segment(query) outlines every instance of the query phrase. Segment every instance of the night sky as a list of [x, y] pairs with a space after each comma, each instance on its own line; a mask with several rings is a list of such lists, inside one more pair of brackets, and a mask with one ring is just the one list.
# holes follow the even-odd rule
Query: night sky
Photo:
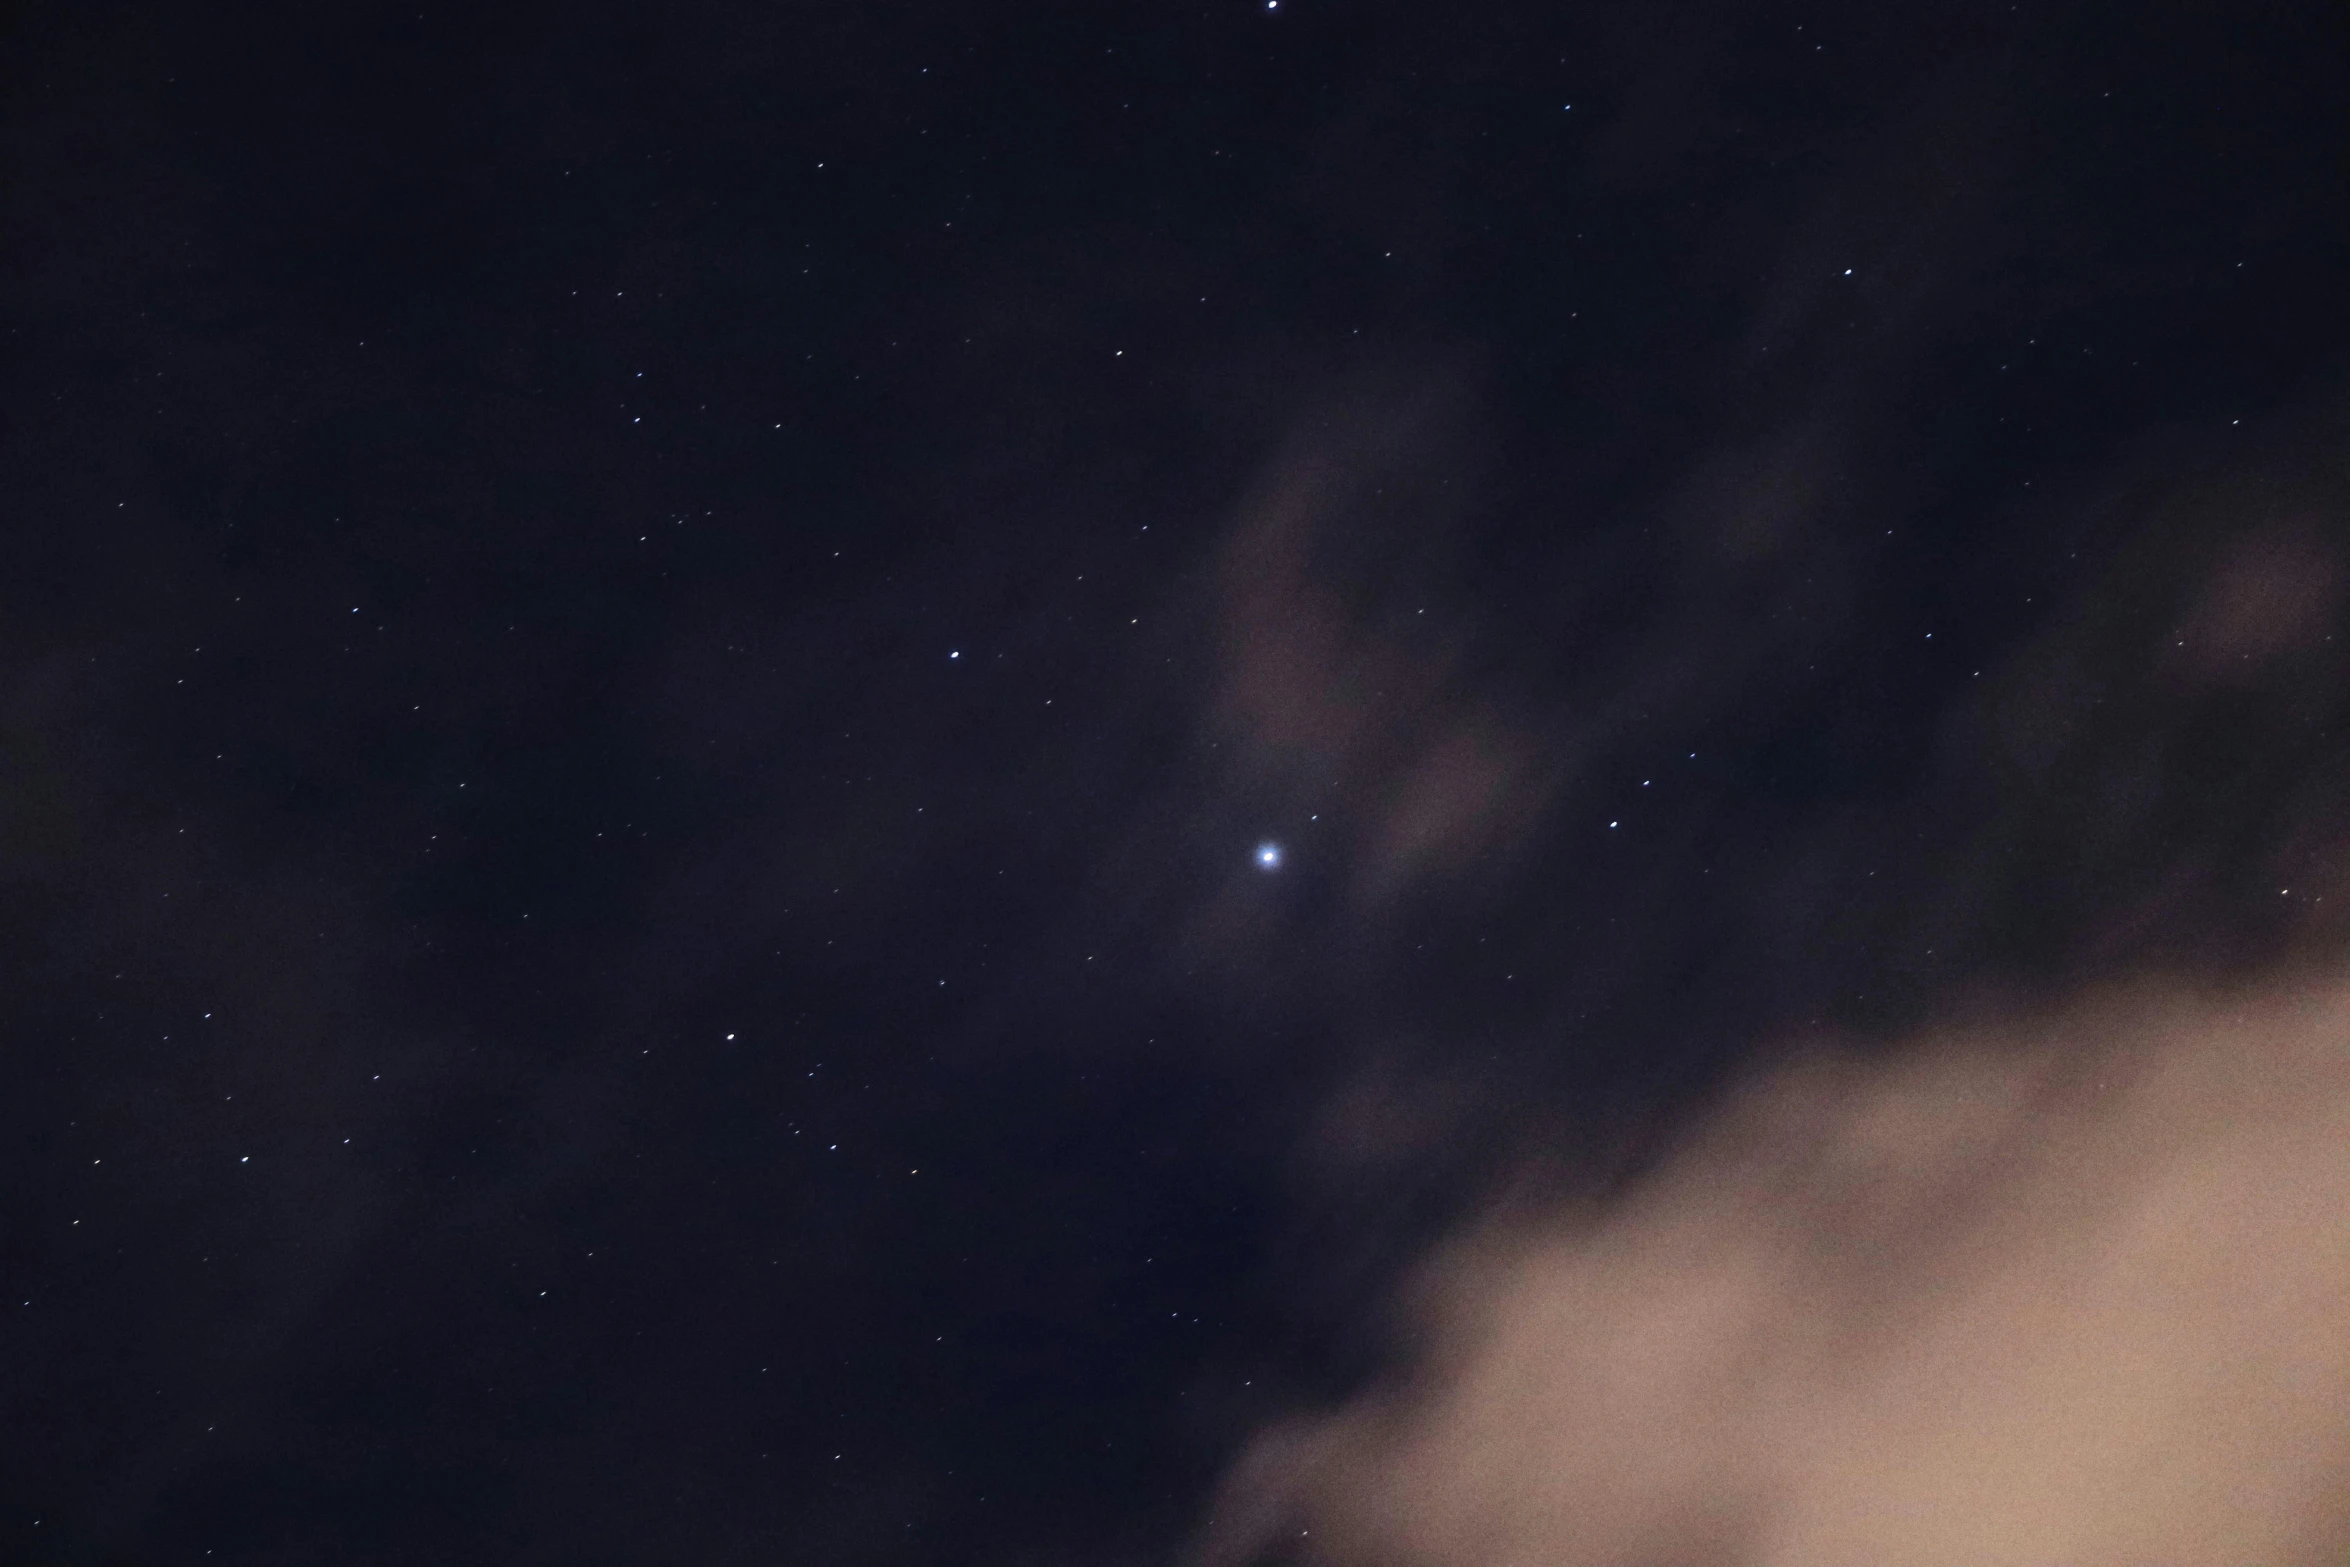
[[1277, 1421], [1339, 1406], [1398, 1365], [1397, 1281], [1501, 1192], [1614, 1190], [1745, 1066], [1802, 1037], [1892, 1054], [1921, 1028], [2148, 973], [2210, 981], [2330, 958], [2350, 931], [2350, 16], [2337, 5], [1069, 4], [814, 6], [15, 6], [0, 33], [0, 1562], [1161, 1564], [1188, 1561], [1237, 1453]]

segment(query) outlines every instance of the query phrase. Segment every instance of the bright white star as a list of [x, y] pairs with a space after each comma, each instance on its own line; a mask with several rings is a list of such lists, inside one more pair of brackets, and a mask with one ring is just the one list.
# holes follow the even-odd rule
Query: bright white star
[[1268, 871], [1278, 869], [1282, 861], [1282, 851], [1279, 845], [1269, 842], [1259, 844], [1256, 853], [1256, 861], [1261, 868]]

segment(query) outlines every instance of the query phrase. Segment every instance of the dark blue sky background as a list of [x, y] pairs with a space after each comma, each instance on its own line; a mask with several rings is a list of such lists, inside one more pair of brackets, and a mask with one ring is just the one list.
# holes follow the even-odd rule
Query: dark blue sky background
[[727, 6], [11, 7], [0, 27], [0, 1273], [0, 1558], [47, 1562], [1155, 1562], [1173, 1559], [1236, 1443], [1381, 1367], [1381, 1284], [1531, 1147], [1583, 1180], [1621, 1168], [1730, 1066], [1793, 1029], [1889, 1035], [1951, 1004], [2154, 963], [2222, 968], [2332, 937], [2271, 871], [2332, 864], [2343, 686], [2326, 583], [2343, 536], [2350, 43], [2339, 7], [1900, 6]]

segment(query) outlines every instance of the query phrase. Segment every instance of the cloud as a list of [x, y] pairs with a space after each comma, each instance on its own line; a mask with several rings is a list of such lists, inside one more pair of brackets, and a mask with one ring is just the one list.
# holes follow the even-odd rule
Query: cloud
[[2308, 1561], [2350, 1542], [2350, 988], [2343, 980], [2302, 977], [2235, 992], [2115, 991], [2050, 1012], [1937, 1033], [1876, 1064], [1854, 1051], [1813, 1051], [1754, 1077], [1689, 1134], [1658, 1170], [1606, 1204], [1517, 1204], [1429, 1258], [1410, 1290], [1411, 1368], [1337, 1412], [1264, 1432], [1236, 1468], [1200, 1547], [1207, 1564], [1294, 1558], [1338, 1564], [1774, 1564]]
[[1449, 469], [1474, 469], [1461, 428], [1472, 406], [1456, 375], [1438, 372], [1414, 396], [1339, 402], [1305, 426], [1248, 499], [1218, 561], [1216, 626], [1220, 673], [1206, 712], [1211, 735], [1231, 739], [1239, 766], [1304, 801], [1344, 801], [1363, 826], [1349, 902], [1358, 915], [1381, 912], [1415, 885], [1470, 865], [1500, 844], [1521, 839], [1562, 788], [1571, 737], [1537, 734], [1463, 679], [1475, 623], [1444, 585], [1433, 546], [1468, 501], [1469, 480], [1454, 485]]

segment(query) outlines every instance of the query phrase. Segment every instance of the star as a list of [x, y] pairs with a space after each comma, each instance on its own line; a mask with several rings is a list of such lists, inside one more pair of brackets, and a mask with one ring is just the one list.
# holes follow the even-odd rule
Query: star
[[1255, 861], [1262, 870], [1270, 871], [1278, 869], [1282, 862], [1283, 855], [1279, 845], [1271, 842], [1263, 842], [1255, 850]]

